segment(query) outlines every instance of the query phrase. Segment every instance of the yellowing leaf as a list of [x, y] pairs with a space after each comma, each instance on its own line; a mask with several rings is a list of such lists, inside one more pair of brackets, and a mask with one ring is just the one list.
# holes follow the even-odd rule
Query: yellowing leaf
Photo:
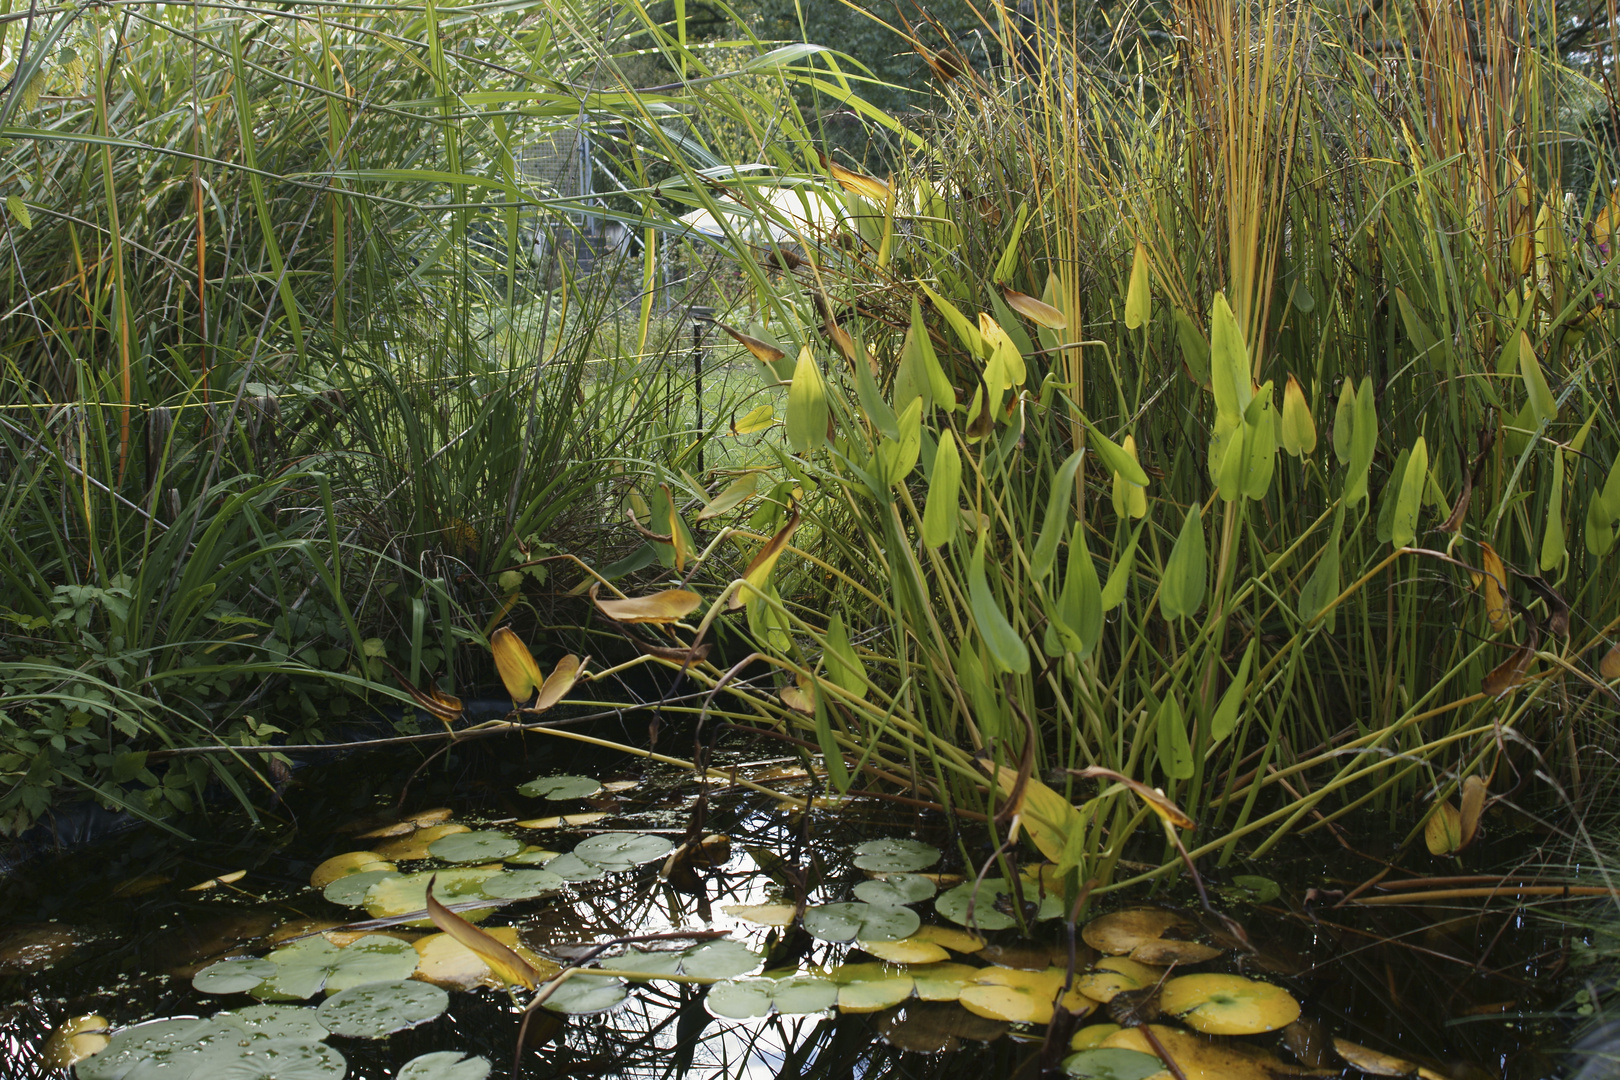
[[695, 610], [703, 602], [698, 594], [678, 588], [666, 590], [646, 596], [614, 600], [595, 599], [596, 606], [603, 614], [617, 622], [634, 623], [668, 624], [685, 617]]
[[1134, 250], [1132, 268], [1125, 303], [1124, 316], [1127, 329], [1137, 329], [1151, 321], [1151, 290], [1149, 276], [1149, 258], [1144, 244], [1138, 241]]
[[730, 428], [732, 435], [742, 435], [754, 433], [771, 427], [776, 421], [772, 406], [768, 403], [753, 408], [739, 420], [733, 420]]
[[545, 680], [534, 705], [528, 712], [542, 712], [554, 706], [576, 683], [582, 666], [580, 658], [572, 654], [568, 654], [558, 661], [551, 675]]
[[1510, 603], [1504, 589], [1506, 578], [1506, 571], [1501, 559], [1490, 545], [1481, 543], [1481, 560], [1485, 573], [1481, 575], [1480, 585], [1484, 596], [1486, 616], [1489, 624], [1494, 631], [1500, 631], [1508, 627]]
[[786, 433], [790, 446], [798, 453], [808, 453], [822, 446], [826, 439], [829, 411], [825, 385], [817, 365], [807, 345], [799, 353], [788, 395], [786, 422]]
[[1600, 662], [1599, 669], [1601, 678], [1605, 681], [1612, 681], [1620, 678], [1620, 644], [1616, 644], [1607, 651]]
[[922, 529], [923, 542], [931, 547], [938, 547], [955, 536], [959, 524], [958, 503], [962, 470], [960, 456], [952, 432], [948, 428], [941, 431], [925, 502]]
[[1460, 837], [1460, 848], [1465, 848], [1471, 844], [1476, 837], [1488, 796], [1488, 783], [1478, 775], [1470, 775], [1462, 783], [1459, 817]]
[[1436, 806], [1431, 814], [1425, 827], [1425, 844], [1432, 855], [1445, 856], [1456, 853], [1461, 847], [1461, 826], [1459, 810], [1448, 801]]
[[448, 909], [434, 897], [432, 889], [437, 875], [429, 880], [426, 892], [426, 909], [433, 924], [440, 930], [465, 946], [482, 959], [494, 974], [509, 985], [515, 985], [531, 990], [537, 985], [536, 972], [530, 964], [501, 942]]
[[1283, 448], [1292, 456], [1299, 458], [1313, 453], [1317, 442], [1317, 434], [1309, 405], [1306, 401], [1303, 389], [1291, 373], [1285, 386], [1280, 431]]
[[[1120, 471], [1114, 471], [1112, 483], [1112, 500], [1116, 515], [1122, 519], [1128, 517], [1134, 519], [1144, 517], [1147, 507], [1145, 487], [1131, 482]], [[1123, 441], [1122, 451], [1134, 462], [1138, 460], [1134, 436], [1128, 434]]]
[[1043, 327], [1055, 330], [1066, 329], [1068, 325], [1067, 317], [1058, 309], [1036, 298], [1009, 288], [1003, 288], [1003, 294], [1009, 307], [1019, 314]]
[[1482, 692], [1493, 697], [1502, 695], [1524, 683], [1535, 654], [1533, 649], [1527, 646], [1520, 646], [1505, 660], [1487, 674], [1482, 681]]
[[889, 184], [882, 180], [852, 171], [827, 158], [826, 164], [835, 181], [844, 189], [878, 204], [886, 204], [893, 194]]
[[[1057, 862], [1061, 860], [1065, 843], [1071, 834], [1085, 828], [1084, 816], [1058, 792], [1034, 777], [1028, 777], [1024, 784], [1018, 805], [1014, 808], [1031, 840], [1047, 859]], [[1010, 799], [1017, 787], [1018, 770], [998, 765], [996, 783], [1001, 795]]]
[[521, 703], [528, 701], [543, 682], [544, 678], [536, 661], [526, 646], [509, 627], [499, 627], [491, 636], [490, 644], [498, 672], [513, 701]]
[[[741, 577], [761, 593], [766, 590], [772, 569], [789, 542], [800, 521], [799, 511], [795, 508], [788, 520], [751, 560]], [[743, 607], [750, 599], [745, 590], [739, 589], [733, 592], [728, 603], [728, 610], [736, 610]]]

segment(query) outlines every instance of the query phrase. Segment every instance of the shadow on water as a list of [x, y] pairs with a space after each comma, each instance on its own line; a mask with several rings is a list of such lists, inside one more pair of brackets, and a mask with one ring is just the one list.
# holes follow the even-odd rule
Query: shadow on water
[[[609, 816], [589, 828], [526, 839], [563, 850], [596, 829], [681, 837], [698, 787], [689, 774], [575, 744], [507, 738], [463, 745], [419, 773], [420, 752], [373, 753], [303, 770], [257, 831], [232, 811], [186, 823], [196, 840], [187, 844], [151, 828], [30, 863], [0, 881], [0, 1080], [55, 1077], [37, 1058], [51, 1030], [68, 1017], [97, 1012], [118, 1026], [161, 1016], [203, 1015], [252, 1003], [243, 995], [209, 996], [194, 991], [189, 976], [223, 956], [265, 955], [269, 934], [290, 921], [345, 922], [365, 915], [329, 903], [308, 888], [311, 871], [328, 856], [366, 846], [355, 834], [392, 818], [402, 790], [405, 813], [449, 806], [458, 821], [510, 829], [512, 821], [558, 812], [559, 805], [518, 794], [516, 784], [559, 771], [639, 784], [594, 804]], [[1536, 1080], [1557, 1075], [1554, 1052], [1569, 1036], [1555, 1016], [1575, 930], [1510, 901], [1461, 900], [1403, 907], [1334, 906], [1342, 894], [1377, 871], [1379, 835], [1346, 844], [1295, 848], [1258, 869], [1281, 884], [1281, 896], [1260, 905], [1236, 902], [1223, 871], [1211, 870], [1210, 883], [1260, 948], [1240, 965], [1230, 954], [1214, 966], [1283, 984], [1330, 1032], [1422, 1063], [1452, 1080]], [[534, 1021], [521, 1077], [793, 1078], [1037, 1076], [1042, 1030], [980, 1021], [954, 1003], [909, 1002], [874, 1014], [785, 1016], [735, 1022], [711, 1015], [701, 986], [662, 982], [641, 986], [611, 1013]], [[803, 868], [811, 902], [843, 901], [864, 875], [849, 864], [849, 847], [866, 838], [901, 835], [932, 842], [946, 854], [939, 870], [962, 873], [962, 856], [985, 857], [980, 836], [952, 837], [937, 817], [864, 800], [814, 814], [809, 823], [756, 792], [714, 784], [709, 790], [705, 831], [731, 836], [730, 858], [684, 892], [659, 878], [659, 862], [498, 909], [483, 926], [517, 926], [522, 942], [540, 953], [566, 943], [697, 928], [729, 931], [757, 949], [780, 944], [778, 934], [727, 915], [729, 905], [791, 901], [792, 868]], [[449, 1011], [425, 1025], [374, 1041], [332, 1037], [355, 1078], [382, 1080], [418, 1054], [449, 1049], [488, 1057], [500, 1077], [509, 1071], [523, 1009], [502, 991], [452, 993]], [[801, 940], [801, 963], [827, 970], [854, 956], [850, 946]], [[721, 766], [767, 777], [779, 763], [746, 746]], [[1046, 959], [1067, 954], [1061, 924], [1043, 924], [1034, 940]], [[187, 887], [239, 869], [247, 872], [237, 883], [189, 892]], [[1178, 888], [1131, 902], [1196, 904]], [[1278, 1034], [1244, 1040], [1276, 1051]], [[1437, 859], [1414, 873], [1446, 874]], [[992, 945], [1013, 943], [1007, 931], [989, 935]]]

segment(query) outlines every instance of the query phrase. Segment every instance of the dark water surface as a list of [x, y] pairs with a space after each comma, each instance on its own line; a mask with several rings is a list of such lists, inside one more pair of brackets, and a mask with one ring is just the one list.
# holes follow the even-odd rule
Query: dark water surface
[[[263, 811], [259, 829], [230, 806], [184, 822], [190, 843], [151, 828], [30, 862], [0, 882], [0, 1080], [59, 1076], [40, 1065], [37, 1051], [57, 1023], [97, 1012], [117, 1026], [155, 1017], [209, 1014], [251, 1003], [244, 995], [204, 996], [190, 986], [193, 971], [224, 956], [265, 954], [264, 936], [290, 919], [354, 920], [366, 914], [328, 903], [309, 888], [310, 871], [328, 856], [368, 846], [353, 834], [402, 813], [446, 806], [469, 825], [593, 808], [524, 797], [514, 787], [537, 776], [563, 772], [642, 783], [597, 805], [611, 816], [586, 830], [524, 835], [526, 840], [565, 851], [591, 831], [609, 829], [680, 836], [699, 788], [689, 773], [611, 752], [533, 735], [463, 744], [423, 769], [421, 751], [378, 752], [301, 770], [281, 805]], [[1399, 839], [1376, 829], [1356, 842], [1301, 845], [1261, 867], [1232, 867], [1229, 872], [1266, 874], [1282, 884], [1282, 897], [1258, 907], [1217, 899], [1261, 949], [1241, 970], [1284, 986], [1337, 1035], [1427, 1063], [1438, 1075], [1460, 1079], [1536, 1080], [1557, 1075], [1555, 1054], [1569, 1032], [1549, 1017], [1572, 990], [1564, 974], [1580, 932], [1506, 901], [1461, 900], [1422, 907], [1333, 907], [1332, 890], [1348, 890], [1378, 871], [1379, 846]], [[521, 1070], [522, 1077], [793, 1078], [1036, 1076], [1042, 1030], [1018, 1030], [987, 1043], [964, 1037], [952, 1052], [924, 1053], [894, 1045], [928, 1045], [922, 1019], [965, 1019], [959, 1005], [905, 1006], [872, 1015], [817, 1015], [731, 1022], [709, 1014], [702, 987], [664, 982], [636, 988], [622, 1007], [605, 1014], [535, 1022]], [[962, 845], [975, 860], [988, 854], [983, 834], [952, 837], [936, 815], [869, 799], [814, 812], [808, 823], [765, 795], [717, 784], [709, 790], [705, 831], [732, 837], [730, 859], [690, 892], [660, 881], [656, 862], [546, 898], [501, 907], [483, 926], [514, 925], [531, 948], [677, 930], [722, 929], [761, 949], [770, 931], [726, 915], [724, 906], [782, 901], [778, 857], [807, 873], [811, 903], [845, 900], [864, 875], [850, 864], [849, 847], [864, 838], [900, 836], [926, 840], [944, 851], [941, 871], [963, 872]], [[375, 1041], [331, 1037], [357, 1080], [384, 1080], [417, 1054], [446, 1049], [485, 1056], [501, 1077], [510, 1071], [522, 1008], [502, 991], [453, 992], [449, 1012], [424, 1026]], [[734, 747], [722, 764], [746, 776], [768, 778], [778, 747]], [[831, 968], [852, 952], [849, 946], [810, 942], [801, 963]], [[1196, 906], [1191, 889], [1180, 886], [1128, 901]], [[192, 892], [185, 887], [238, 869], [248, 872], [235, 886]], [[1410, 874], [1457, 874], [1457, 864], [1407, 858]], [[1062, 926], [1042, 924], [1043, 940], [1061, 950]], [[1271, 1050], [1281, 1046], [1276, 1034], [1245, 1040]], [[1208, 868], [1216, 892], [1228, 871]], [[1122, 906], [1127, 898], [1109, 896], [1099, 909]], [[1489, 862], [1475, 852], [1470, 873]]]

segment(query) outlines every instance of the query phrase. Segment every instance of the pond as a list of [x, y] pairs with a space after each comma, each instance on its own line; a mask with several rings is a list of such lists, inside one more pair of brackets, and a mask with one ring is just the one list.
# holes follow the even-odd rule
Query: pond
[[[1172, 1077], [1158, 1058], [1167, 1054], [1187, 1078], [1395, 1075], [1522, 1080], [1552, 1076], [1567, 1032], [1552, 1016], [1565, 997], [1572, 930], [1509, 899], [1363, 905], [1339, 901], [1383, 868], [1383, 831], [1295, 847], [1264, 866], [1205, 867], [1213, 911], [1203, 911], [1190, 884], [1099, 898], [1071, 941], [1052, 884], [1028, 857], [1015, 890], [994, 866], [974, 885], [990, 853], [982, 830], [955, 836], [937, 814], [870, 798], [798, 810], [760, 791], [542, 735], [462, 743], [426, 766], [417, 751], [375, 752], [305, 769], [255, 829], [238, 809], [184, 822], [190, 841], [149, 827], [28, 863], [0, 885], [0, 1078], [69, 1076], [47, 1065], [100, 1049], [77, 1064], [80, 1080], [383, 1080], [465, 1080], [517, 1076], [777, 1077], [1038, 1077], [1044, 1067], [1079, 1077]], [[631, 976], [570, 976], [525, 1020], [529, 991], [508, 992], [481, 956], [421, 918], [430, 874], [435, 897], [510, 947], [542, 985], [562, 968], [586, 964]], [[729, 775], [789, 794], [816, 795], [801, 763], [754, 744], [716, 758]], [[1425, 855], [1359, 895], [1383, 898], [1459, 871]], [[1525, 843], [1505, 822], [1494, 839], [1504, 852]], [[1020, 893], [1031, 936], [1020, 937], [1012, 893]], [[1129, 853], [1155, 864], [1161, 851]]]

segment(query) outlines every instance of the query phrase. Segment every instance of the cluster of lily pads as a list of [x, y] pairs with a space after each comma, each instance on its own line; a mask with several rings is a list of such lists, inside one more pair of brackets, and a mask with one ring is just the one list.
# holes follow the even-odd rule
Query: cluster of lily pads
[[[1102, 915], [1082, 929], [1090, 961], [1071, 973], [1068, 951], [1029, 942], [994, 943], [989, 936], [1016, 926], [1015, 903], [1036, 923], [1063, 915], [1050, 865], [1027, 868], [1016, 881], [936, 873], [941, 851], [920, 841], [892, 837], [855, 846], [853, 865], [866, 874], [847, 900], [815, 904], [737, 904], [722, 909], [740, 922], [779, 928], [800, 924], [811, 937], [840, 947], [841, 964], [758, 972], [765, 959], [744, 941], [712, 937], [676, 950], [626, 948], [570, 969], [525, 947], [513, 926], [483, 932], [517, 955], [543, 990], [546, 1008], [574, 1016], [608, 1011], [625, 1001], [635, 984], [664, 979], [707, 985], [706, 1008], [717, 1017], [742, 1021], [778, 1014], [885, 1013], [886, 1031], [907, 1011], [949, 1008], [976, 1024], [967, 1038], [995, 1038], [1013, 1025], [1048, 1025], [1059, 1007], [1080, 1018], [1111, 1009], [1115, 1022], [1087, 1024], [1074, 1035], [1064, 1069], [1077, 1080], [1165, 1080], [1168, 1055], [1187, 1080], [1263, 1080], [1296, 1069], [1266, 1051], [1229, 1038], [1284, 1030], [1299, 1021], [1300, 1005], [1281, 987], [1233, 974], [1184, 972], [1223, 954], [1189, 917], [1165, 908], [1139, 908]], [[522, 833], [597, 825], [606, 813], [562, 815], [515, 822], [508, 829], [472, 828], [437, 809], [362, 834], [369, 846], [335, 855], [314, 869], [310, 886], [332, 903], [366, 911], [368, 923], [289, 925], [267, 955], [228, 957], [195, 972], [192, 985], [204, 994], [246, 994], [262, 1003], [204, 1018], [154, 1020], [109, 1034], [101, 1017], [80, 1018], [58, 1032], [81, 1080], [208, 1080], [228, 1062], [232, 1080], [337, 1080], [347, 1071], [341, 1054], [323, 1041], [328, 1034], [375, 1039], [435, 1019], [449, 1007], [449, 991], [503, 985], [501, 976], [455, 933], [423, 933], [428, 895], [473, 922], [506, 903], [550, 896], [572, 886], [667, 858], [666, 871], [680, 852], [663, 836], [608, 831], [584, 837], [567, 853], [529, 842]], [[447, 1051], [412, 1061], [397, 1080], [483, 1080], [488, 1063]], [[559, 801], [597, 796], [605, 787], [588, 777], [544, 777], [519, 788], [525, 795]], [[1333, 1052], [1363, 1070], [1386, 1076], [1373, 1052], [1335, 1039]], [[1263, 903], [1267, 880], [1254, 878], [1234, 900]], [[940, 921], [925, 924], [917, 906], [929, 902]], [[320, 1005], [289, 1005], [322, 994]], [[433, 864], [402, 871], [401, 862]]]

